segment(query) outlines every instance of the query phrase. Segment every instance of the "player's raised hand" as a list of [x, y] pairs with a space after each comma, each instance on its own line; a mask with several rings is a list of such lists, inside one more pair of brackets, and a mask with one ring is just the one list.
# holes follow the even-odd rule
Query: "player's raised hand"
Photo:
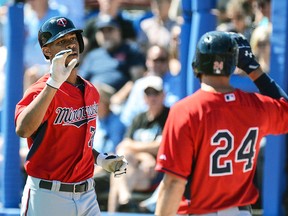
[[59, 89], [63, 82], [67, 81], [66, 80], [69, 76], [72, 70], [75, 66], [77, 63], [77, 59], [72, 59], [67, 66], [65, 65], [66, 59], [72, 52], [71, 48], [67, 50], [63, 50], [56, 54], [52, 61], [52, 63], [50, 67], [50, 76], [47, 81], [46, 83], [50, 86], [54, 88]]
[[247, 73], [248, 74], [255, 70], [260, 66], [258, 62], [257, 62], [253, 53], [252, 52], [251, 47], [247, 39], [241, 34], [237, 33], [233, 33], [231, 32], [230, 34], [231, 36], [236, 42], [238, 46], [238, 58], [237, 67], [241, 69]]
[[112, 154], [111, 155], [103, 154], [99, 154], [97, 158], [97, 164], [107, 171], [110, 172], [114, 173], [114, 177], [119, 177], [124, 174], [126, 174], [126, 172], [128, 164], [127, 160], [123, 157], [125, 156], [120, 156]]

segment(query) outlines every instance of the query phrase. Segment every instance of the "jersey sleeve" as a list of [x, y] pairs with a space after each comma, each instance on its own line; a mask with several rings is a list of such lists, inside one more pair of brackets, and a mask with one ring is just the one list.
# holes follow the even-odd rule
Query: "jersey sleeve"
[[[157, 164], [155, 169], [159, 171], [172, 173], [178, 176], [186, 179], [191, 172], [191, 164], [193, 164], [194, 147], [190, 144], [194, 142], [192, 136], [191, 131], [193, 131], [193, 127], [191, 123], [187, 114], [188, 112], [184, 112], [179, 109], [177, 105], [176, 105], [171, 108], [164, 128], [162, 140], [159, 149], [157, 157]], [[189, 157], [185, 157], [184, 155], [189, 155]]]
[[[38, 83], [32, 86], [28, 89], [26, 91], [24, 94], [23, 98], [16, 104], [15, 113], [15, 125], [17, 120], [17, 119], [22, 111], [38, 96], [43, 89], [46, 84], [44, 83]], [[42, 122], [44, 122], [46, 119], [47, 114], [50, 112], [51, 108], [51, 106], [49, 106], [49, 107], [44, 118]], [[53, 103], [53, 102], [54, 101], [50, 102]]]
[[287, 128], [288, 117], [287, 112], [288, 114], [288, 104], [287, 100], [283, 98], [279, 99], [274, 99], [269, 97], [263, 96], [259, 99], [264, 102], [263, 103], [262, 105], [257, 108], [263, 110], [263, 115], [260, 115], [264, 118], [262, 122], [268, 122], [265, 124], [263, 123], [263, 127], [264, 133], [268, 135], [270, 134], [274, 135], [278, 135], [288, 133], [288, 126]]

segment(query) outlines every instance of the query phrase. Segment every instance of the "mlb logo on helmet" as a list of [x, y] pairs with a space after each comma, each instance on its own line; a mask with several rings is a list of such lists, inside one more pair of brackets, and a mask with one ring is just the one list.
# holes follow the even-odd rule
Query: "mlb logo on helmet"
[[57, 25], [64, 27], [66, 27], [67, 23], [67, 20], [64, 18], [59, 18], [61, 19], [57, 19]]

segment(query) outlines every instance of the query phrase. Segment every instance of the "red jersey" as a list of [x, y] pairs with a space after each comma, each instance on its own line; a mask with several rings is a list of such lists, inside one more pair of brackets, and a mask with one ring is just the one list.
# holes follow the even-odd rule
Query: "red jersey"
[[[25, 164], [25, 168], [28, 175], [38, 178], [49, 180], [57, 180], [63, 182], [77, 182], [85, 180], [93, 176], [94, 166], [94, 159], [92, 151], [93, 137], [95, 133], [96, 125], [96, 119], [98, 111], [99, 94], [95, 87], [89, 82], [84, 80], [85, 89], [84, 92], [71, 84], [64, 82], [56, 93], [45, 115], [41, 125], [33, 135], [27, 139], [29, 150]], [[46, 85], [49, 74], [44, 76], [29, 88], [25, 93], [21, 101], [17, 104], [15, 114], [15, 123], [20, 113], [33, 101]]]
[[255, 93], [247, 93], [237, 89], [231, 93], [213, 93], [200, 90], [175, 104], [171, 109], [164, 129], [162, 142], [158, 153], [156, 170], [174, 174], [187, 180], [186, 189], [177, 213], [182, 214], [200, 214], [213, 212], [231, 207], [243, 206], [257, 202], [258, 196], [258, 192], [253, 182], [260, 142], [263, 136], [270, 134], [282, 134], [288, 132], [288, 102], [282, 99], [277, 100], [272, 98]]

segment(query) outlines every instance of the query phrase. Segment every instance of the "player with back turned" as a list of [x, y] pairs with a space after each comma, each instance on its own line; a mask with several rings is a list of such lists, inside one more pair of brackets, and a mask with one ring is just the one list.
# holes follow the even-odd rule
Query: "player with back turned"
[[[160, 190], [155, 213], [158, 216], [193, 215], [218, 216], [252, 216], [251, 205], [258, 200], [258, 192], [253, 182], [260, 142], [263, 136], [271, 134], [276, 135], [288, 133], [288, 98], [285, 92], [266, 74], [262, 72], [260, 65], [256, 61], [247, 40], [242, 35], [234, 33], [212, 31], [205, 34], [201, 37], [197, 45], [195, 57], [192, 64], [195, 74], [200, 80], [201, 88], [191, 95], [178, 102], [171, 109], [163, 133], [163, 138], [158, 153], [156, 170], [166, 172], [160, 186]], [[234, 88], [229, 83], [229, 78], [236, 66], [248, 74], [262, 94], [248, 93]]]
[[84, 48], [83, 38], [81, 34], [82, 30], [76, 29], [72, 21], [64, 17], [53, 17], [45, 22], [39, 30], [38, 39], [44, 55], [51, 63], [50, 71], [28, 89], [21, 100], [17, 105], [15, 113], [16, 133], [21, 137], [27, 138], [29, 150], [25, 164], [25, 169], [28, 175], [22, 198], [21, 209], [21, 215], [61, 216], [66, 215], [72, 216], [83, 215], [100, 216], [100, 211], [95, 192], [93, 175], [95, 163], [109, 172], [113, 172], [116, 177], [126, 173], [127, 163], [123, 156], [107, 155], [97, 152], [92, 146], [95, 133], [99, 99], [99, 93], [92, 84], [77, 75], [77, 68], [80, 54]]

